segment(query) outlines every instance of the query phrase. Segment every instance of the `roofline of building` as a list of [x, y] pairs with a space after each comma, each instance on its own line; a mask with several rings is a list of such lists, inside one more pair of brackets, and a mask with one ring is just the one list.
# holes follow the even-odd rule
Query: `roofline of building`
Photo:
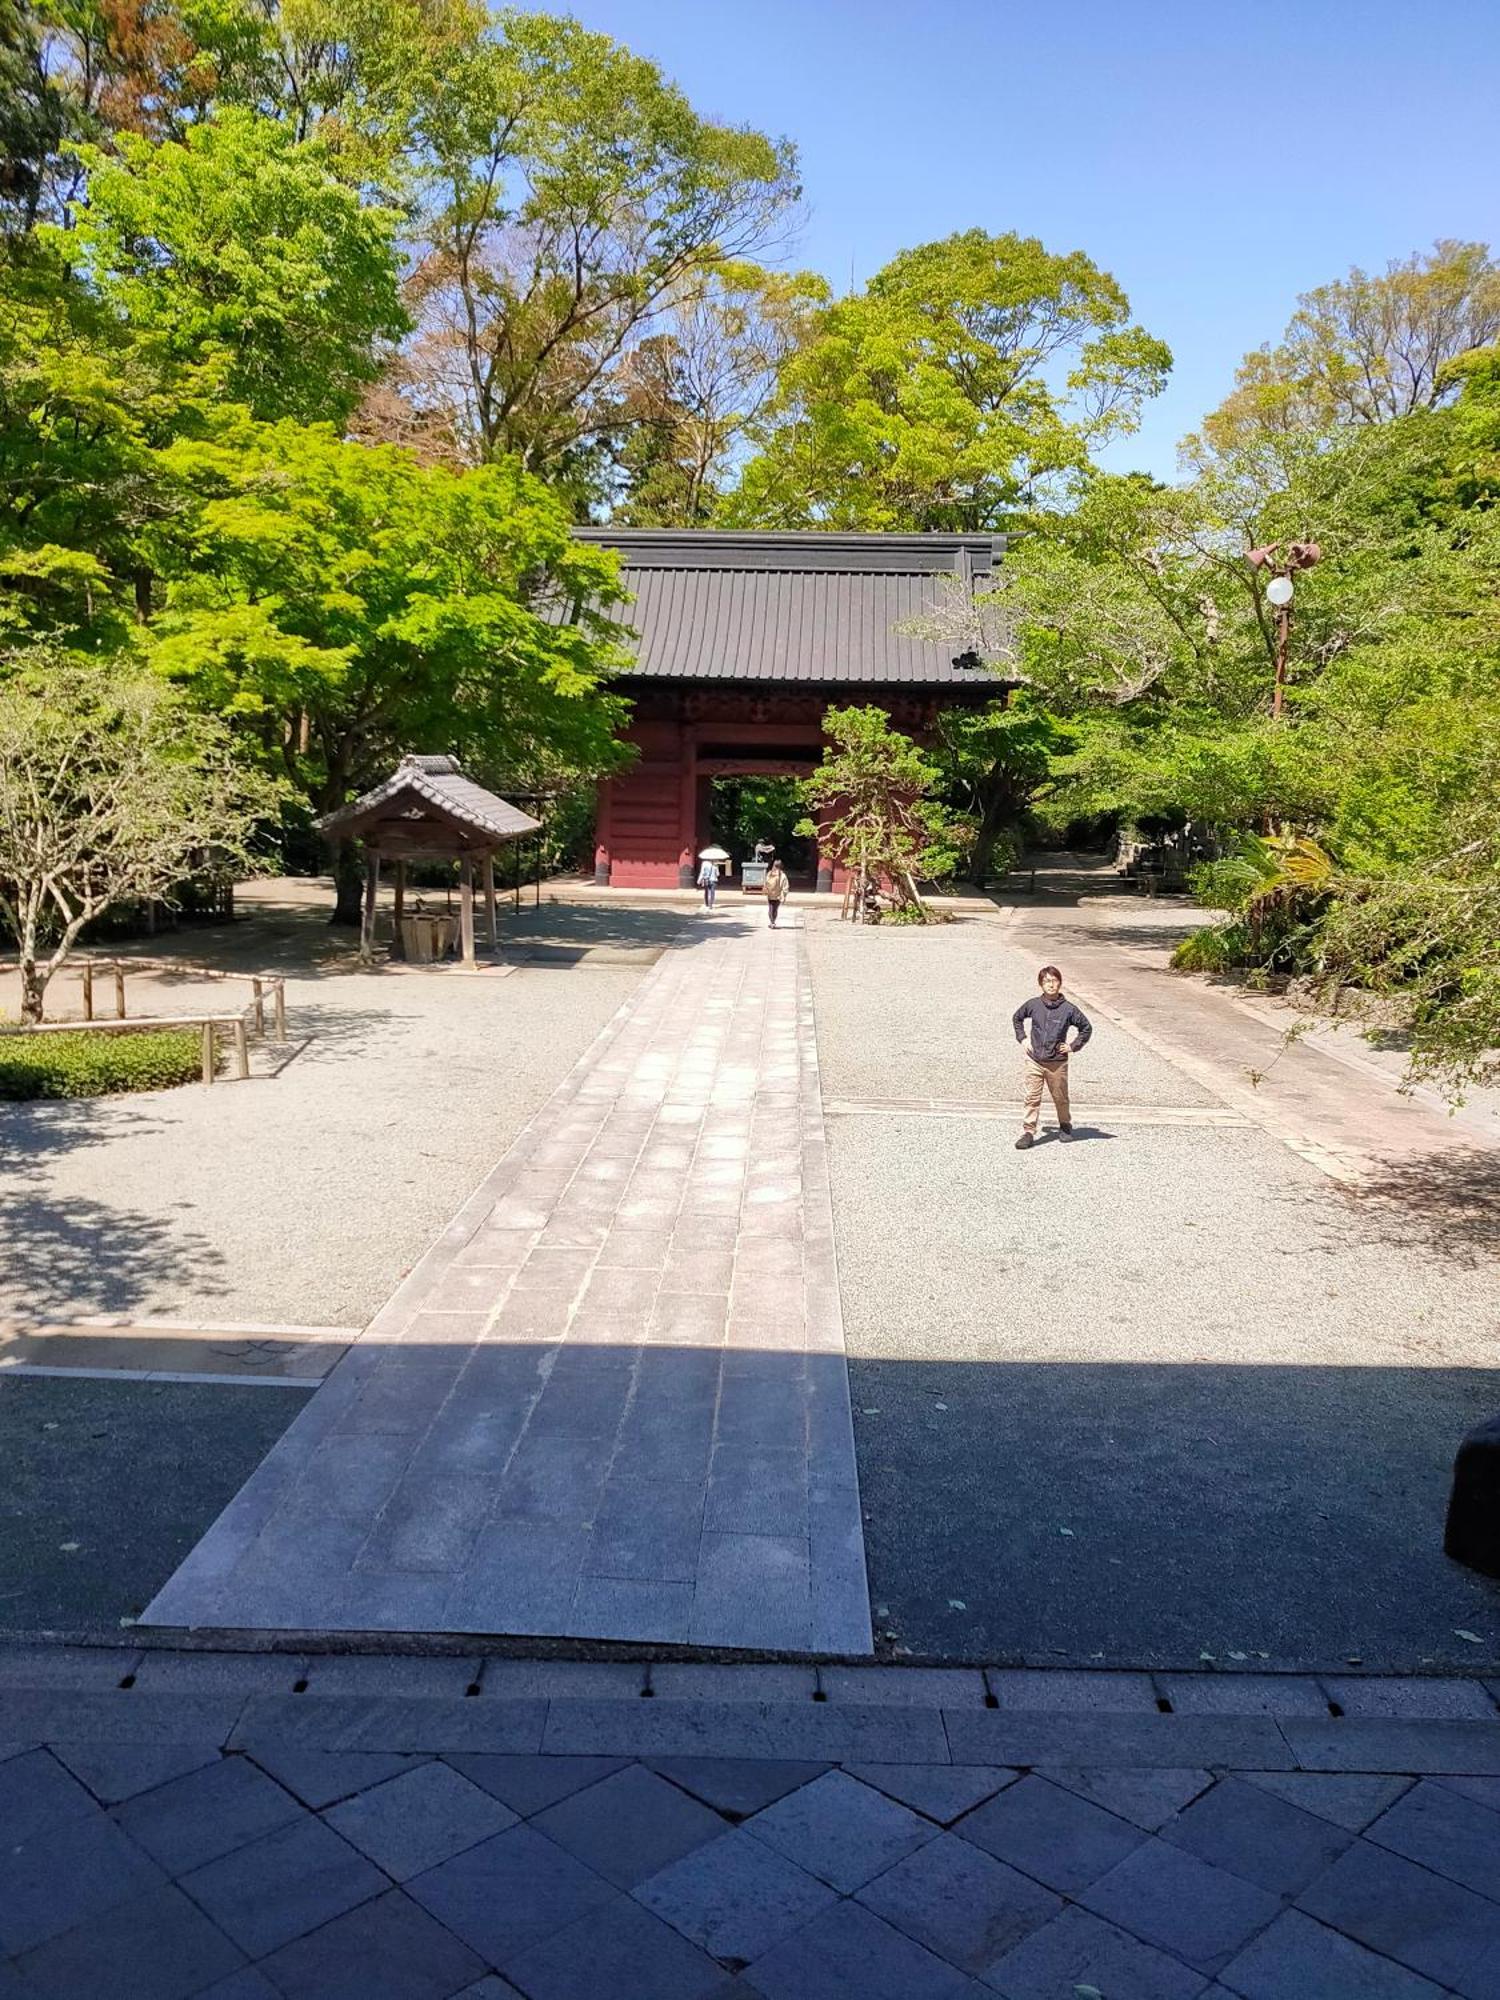
[[939, 558], [964, 556], [986, 569], [1005, 553], [1007, 537], [997, 533], [866, 533], [819, 531], [618, 528], [605, 525], [578, 527], [573, 532], [582, 541], [616, 549], [627, 559], [659, 567], [736, 568], [735, 558], [751, 558], [755, 567], [776, 567], [773, 557], [784, 556], [793, 568], [821, 568], [816, 558], [826, 558], [828, 568], [859, 571], [862, 559], [879, 558], [878, 568], [902, 568], [904, 557], [913, 570], [926, 572], [957, 565]]

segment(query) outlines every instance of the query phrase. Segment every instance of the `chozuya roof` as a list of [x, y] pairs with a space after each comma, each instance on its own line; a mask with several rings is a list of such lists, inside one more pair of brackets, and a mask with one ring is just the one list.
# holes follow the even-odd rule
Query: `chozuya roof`
[[375, 825], [414, 819], [436, 819], [457, 831], [469, 832], [494, 842], [518, 839], [538, 830], [541, 823], [463, 775], [457, 758], [439, 755], [406, 755], [389, 778], [358, 799], [314, 822], [318, 830], [326, 835], [356, 835]]
[[624, 581], [635, 601], [609, 610], [627, 647], [634, 640], [635, 657], [627, 679], [843, 684], [877, 687], [976, 687], [994, 693], [1004, 685], [999, 677], [954, 660], [955, 648], [912, 638], [899, 628], [951, 602], [955, 575], [967, 587], [986, 583], [1003, 550], [1005, 538], [987, 534], [867, 534], [613, 529], [577, 529], [579, 539], [619, 550]]

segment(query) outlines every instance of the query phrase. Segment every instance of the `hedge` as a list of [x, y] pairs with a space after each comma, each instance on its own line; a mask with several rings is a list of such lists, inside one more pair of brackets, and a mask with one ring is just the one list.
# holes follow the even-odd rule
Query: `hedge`
[[118, 1033], [0, 1034], [0, 1099], [74, 1098], [173, 1087], [201, 1076], [201, 1031], [195, 1028]]

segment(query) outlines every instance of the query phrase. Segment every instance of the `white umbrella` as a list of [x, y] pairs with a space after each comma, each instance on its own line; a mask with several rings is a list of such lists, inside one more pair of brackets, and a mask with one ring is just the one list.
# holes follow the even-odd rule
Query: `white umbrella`
[[699, 852], [698, 858], [702, 861], [709, 861], [717, 863], [729, 863], [732, 858], [728, 852], [720, 846], [712, 845]]

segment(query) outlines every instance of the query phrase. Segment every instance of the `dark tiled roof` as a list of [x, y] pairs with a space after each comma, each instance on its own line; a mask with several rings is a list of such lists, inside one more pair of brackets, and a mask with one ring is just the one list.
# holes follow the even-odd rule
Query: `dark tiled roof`
[[581, 539], [620, 550], [623, 580], [635, 601], [610, 609], [625, 644], [636, 643], [629, 678], [882, 686], [1003, 686], [998, 677], [954, 664], [953, 649], [908, 637], [897, 628], [937, 607], [947, 588], [942, 578], [987, 579], [1003, 543], [996, 536], [770, 533], [579, 529]]
[[364, 825], [399, 817], [402, 797], [408, 797], [417, 805], [434, 809], [449, 824], [500, 840], [518, 839], [538, 830], [539, 822], [463, 775], [459, 761], [448, 756], [406, 756], [388, 779], [355, 801], [315, 822], [320, 833], [337, 835], [360, 831]]

